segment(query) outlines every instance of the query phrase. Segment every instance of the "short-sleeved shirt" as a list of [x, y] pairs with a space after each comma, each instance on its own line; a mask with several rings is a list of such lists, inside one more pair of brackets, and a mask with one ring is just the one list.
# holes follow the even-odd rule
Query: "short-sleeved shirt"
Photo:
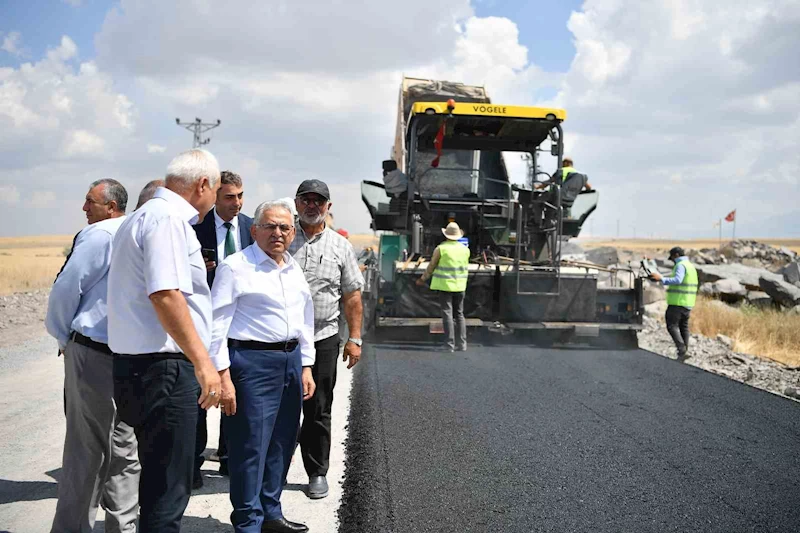
[[125, 220], [124, 216], [104, 220], [87, 226], [76, 236], [70, 258], [54, 283], [49, 298], [45, 323], [47, 331], [57, 339], [60, 349], [64, 350], [72, 330], [100, 343], [108, 344], [107, 323], [108, 275], [112, 254], [112, 245], [115, 233]]
[[288, 250], [303, 270], [311, 291], [314, 306], [315, 342], [338, 334], [339, 330], [340, 303], [342, 295], [363, 289], [364, 279], [360, 271], [353, 247], [344, 237], [327, 227], [320, 233], [311, 237], [307, 236], [298, 222], [296, 236]]
[[113, 352], [121, 354], [142, 354], [160, 352], [180, 352], [178, 345], [163, 329], [149, 296], [156, 292], [176, 289], [181, 291], [186, 300], [195, 329], [206, 348], [210, 345], [212, 312], [210, 292], [200, 245], [192, 225], [198, 221], [199, 213], [182, 197], [167, 188], [158, 188], [153, 198], [127, 218], [117, 232], [114, 242], [114, 251], [109, 272], [109, 300], [108, 304], [109, 346]]

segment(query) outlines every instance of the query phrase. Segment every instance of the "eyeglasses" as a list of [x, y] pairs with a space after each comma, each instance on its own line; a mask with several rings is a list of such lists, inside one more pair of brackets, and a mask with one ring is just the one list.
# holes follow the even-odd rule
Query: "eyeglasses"
[[279, 229], [282, 235], [288, 234], [294, 227], [293, 225], [281, 224], [267, 223], [269, 224], [254, 224], [253, 227], [264, 229], [269, 232], [274, 232], [275, 229]]
[[328, 200], [320, 197], [316, 198], [312, 198], [305, 196], [301, 196], [297, 198], [303, 205], [307, 206], [313, 203], [318, 207], [324, 207], [328, 202]]

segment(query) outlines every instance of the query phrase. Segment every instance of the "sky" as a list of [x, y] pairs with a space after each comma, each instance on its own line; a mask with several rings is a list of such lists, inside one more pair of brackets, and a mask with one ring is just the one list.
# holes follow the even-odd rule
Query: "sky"
[[[718, 235], [714, 223], [736, 208], [736, 236], [800, 238], [800, 0], [588, 0], [584, 1], [414, 0], [399, 2], [308, 0], [231, 1], [193, 0], [158, 1], [36, 0], [0, 2], [0, 236], [72, 234], [86, 224], [81, 208], [89, 183], [108, 176], [123, 182], [133, 200], [146, 181], [162, 177], [170, 158], [191, 146], [192, 135], [175, 124], [175, 118], [222, 122], [206, 147], [218, 157], [221, 167], [241, 174], [245, 185], [245, 212], [251, 214], [261, 201], [292, 195], [302, 180], [315, 177], [330, 183], [336, 224], [352, 232], [368, 232], [369, 217], [360, 197], [361, 180], [380, 180], [381, 161], [389, 156], [394, 133], [398, 89], [403, 75], [484, 85], [495, 103], [564, 107], [566, 151], [600, 194], [598, 209], [584, 228], [584, 235], [684, 239]], [[522, 181], [523, 163], [515, 156], [507, 158], [514, 181]], [[723, 222], [724, 235], [730, 235], [734, 225]]]

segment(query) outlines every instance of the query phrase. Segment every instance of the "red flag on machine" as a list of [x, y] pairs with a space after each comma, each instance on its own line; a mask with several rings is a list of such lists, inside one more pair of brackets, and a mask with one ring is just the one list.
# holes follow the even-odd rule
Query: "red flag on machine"
[[735, 222], [736, 210], [734, 210], [728, 214], [725, 218], [726, 221], [729, 222]]
[[431, 163], [431, 167], [438, 168], [442, 151], [442, 147], [446, 124], [446, 119], [442, 124], [437, 133], [435, 138], [434, 143], [436, 149], [437, 155]]

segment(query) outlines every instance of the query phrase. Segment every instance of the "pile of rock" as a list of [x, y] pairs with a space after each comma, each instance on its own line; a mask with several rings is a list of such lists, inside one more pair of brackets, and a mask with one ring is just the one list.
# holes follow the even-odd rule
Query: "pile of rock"
[[687, 250], [687, 255], [696, 264], [703, 264], [716, 265], [732, 263], [736, 263], [753, 268], [764, 269], [774, 273], [781, 271], [786, 265], [798, 259], [795, 252], [785, 247], [778, 248], [751, 240], [736, 240], [728, 243], [719, 249], [705, 248], [698, 250], [691, 249]]
[[793, 262], [783, 268], [782, 273], [773, 273], [765, 269], [752, 267], [741, 264], [716, 265], [696, 264], [700, 284], [700, 293], [734, 304], [746, 301], [753, 305], [761, 307], [778, 307], [800, 312], [800, 281], [793, 281], [800, 268], [798, 262]]

